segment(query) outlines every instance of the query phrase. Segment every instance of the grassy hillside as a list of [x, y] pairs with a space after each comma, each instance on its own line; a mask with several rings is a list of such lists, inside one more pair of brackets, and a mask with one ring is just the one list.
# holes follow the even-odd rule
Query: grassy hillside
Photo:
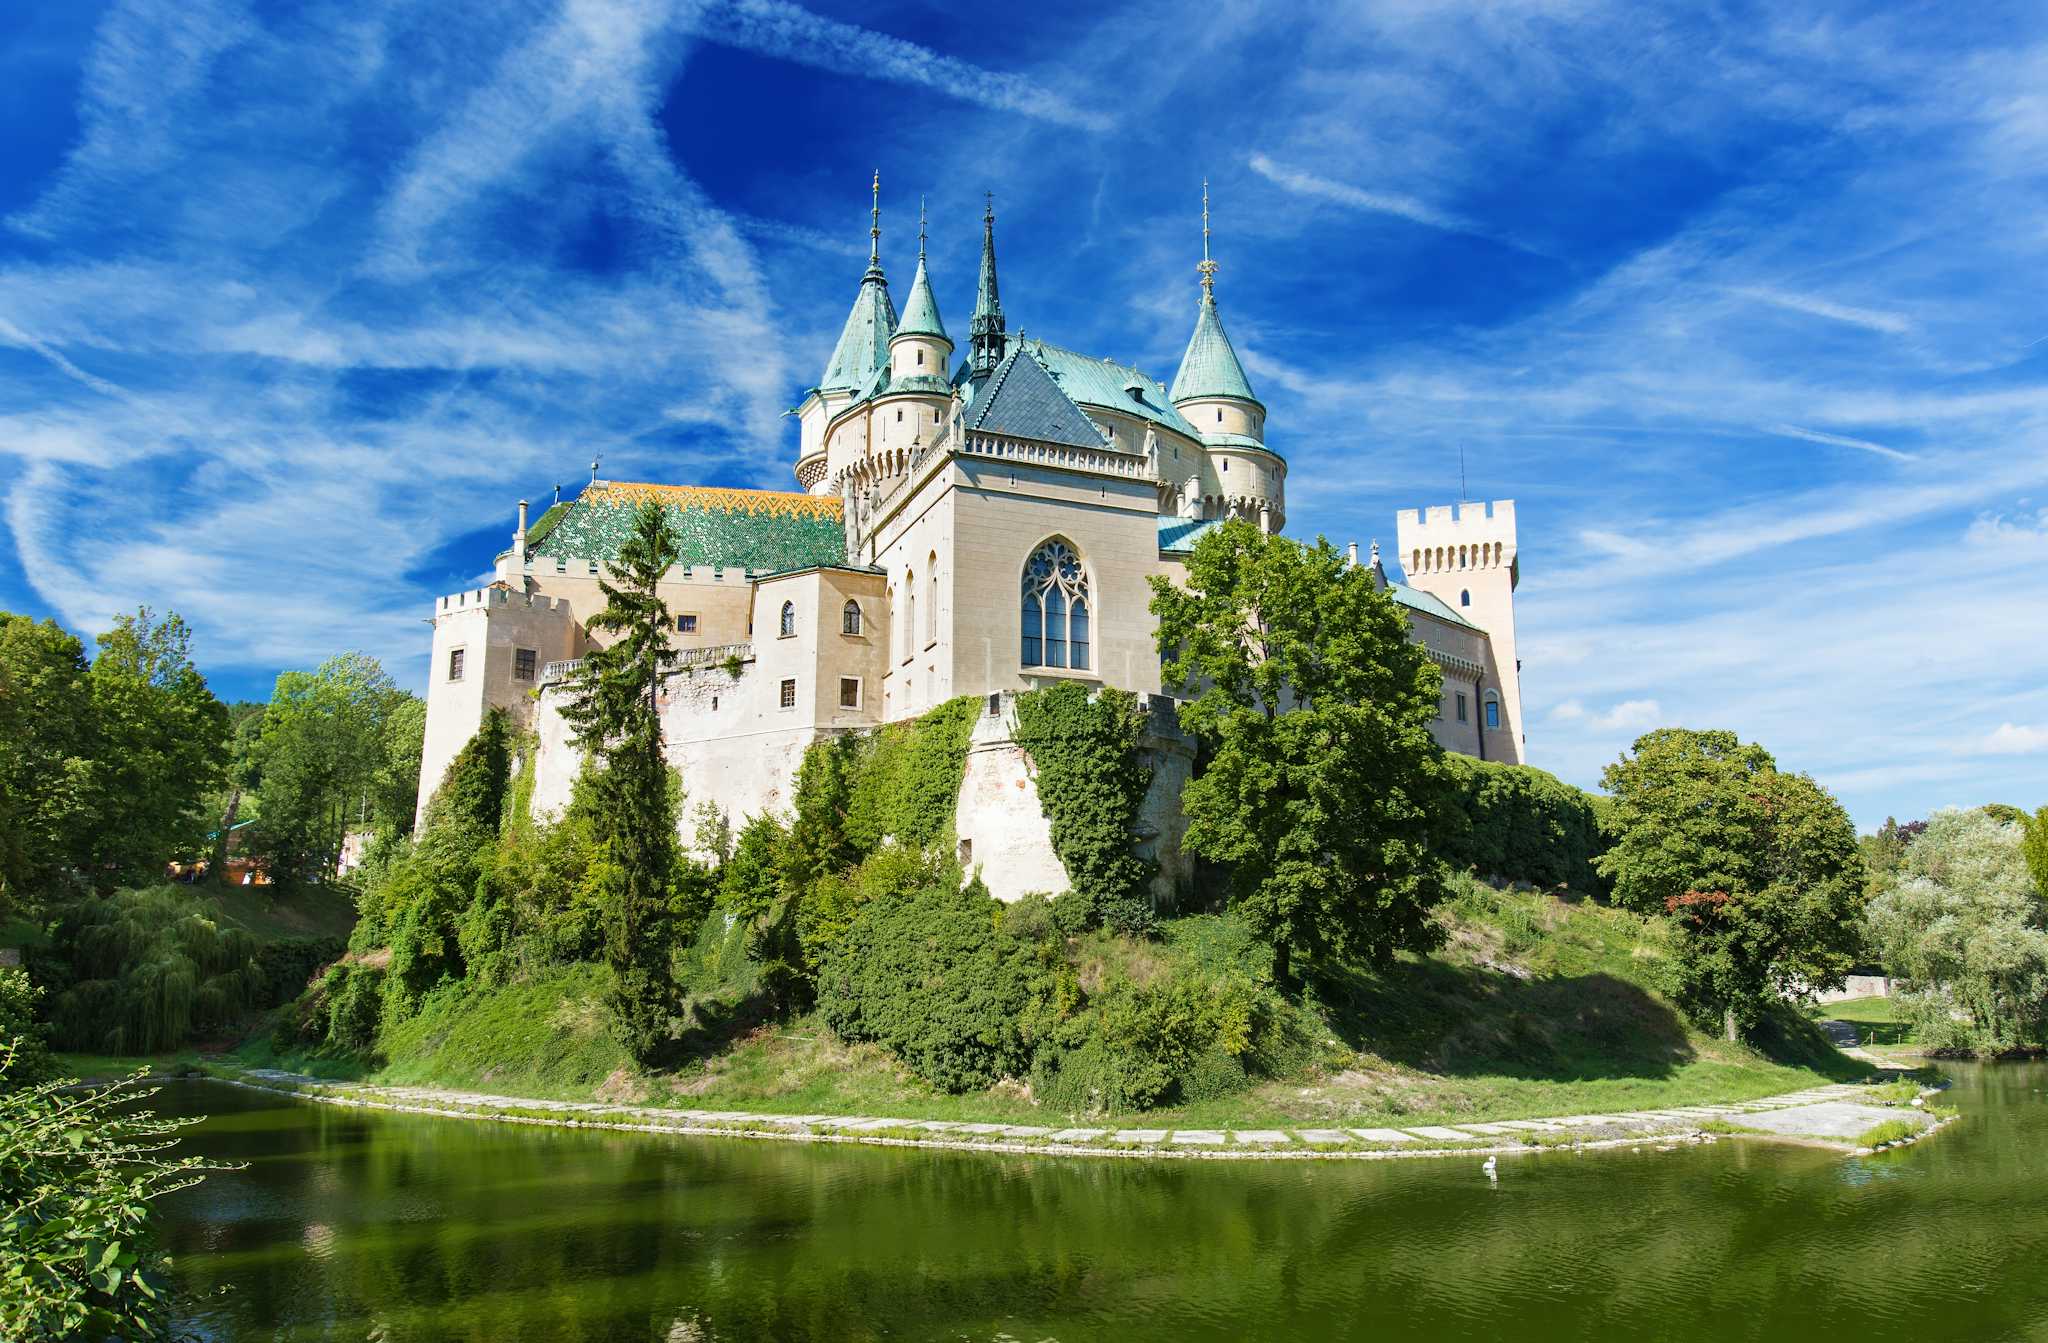
[[[1474, 884], [1442, 913], [1449, 941], [1438, 955], [1405, 959], [1383, 974], [1351, 969], [1316, 982], [1299, 1026], [1300, 1065], [1247, 1091], [1203, 1103], [1145, 1112], [1146, 1122], [1177, 1126], [1360, 1125], [1547, 1116], [1752, 1098], [1870, 1071], [1835, 1051], [1813, 1023], [1788, 1010], [1760, 1049], [1723, 1042], [1692, 1029], [1656, 990], [1665, 953], [1660, 925], [1623, 911], [1536, 894], [1499, 892]], [[272, 1054], [262, 1042], [243, 1048], [241, 1062], [372, 1080], [554, 1098], [592, 1098], [762, 1110], [1046, 1122], [1049, 1110], [1016, 1084], [958, 1097], [933, 1091], [877, 1047], [844, 1045], [814, 1016], [769, 1025], [699, 994], [693, 1058], [672, 1073], [638, 1074], [606, 1033], [599, 1003], [603, 970], [579, 965], [496, 990], [444, 990], [383, 1043], [383, 1057], [368, 1064]], [[1140, 962], [1158, 950], [1134, 945], [1115, 953]]]

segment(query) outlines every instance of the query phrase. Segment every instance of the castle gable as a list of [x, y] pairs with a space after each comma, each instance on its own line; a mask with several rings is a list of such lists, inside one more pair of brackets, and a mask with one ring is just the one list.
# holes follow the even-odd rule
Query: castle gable
[[986, 388], [978, 394], [966, 412], [966, 430], [1077, 447], [1102, 448], [1105, 436], [1036, 359], [1021, 348], [1010, 353], [990, 377]]
[[1165, 387], [1136, 368], [1105, 359], [1098, 359], [1034, 339], [1021, 341], [1055, 377], [1063, 391], [1076, 403], [1130, 413], [1198, 441], [1202, 436], [1170, 402]]
[[681, 565], [770, 573], [846, 562], [841, 499], [793, 492], [597, 481], [572, 502], [553, 506], [529, 535], [529, 552], [535, 556], [612, 563], [632, 528], [634, 515], [641, 503], [652, 500], [663, 505], [682, 540]]

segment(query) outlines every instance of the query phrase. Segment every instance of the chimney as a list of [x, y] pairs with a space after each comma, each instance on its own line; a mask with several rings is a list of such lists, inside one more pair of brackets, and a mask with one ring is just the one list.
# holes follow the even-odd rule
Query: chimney
[[528, 501], [522, 498], [518, 503], [518, 522], [513, 541], [513, 558], [516, 566], [523, 569], [527, 558], [527, 541]]

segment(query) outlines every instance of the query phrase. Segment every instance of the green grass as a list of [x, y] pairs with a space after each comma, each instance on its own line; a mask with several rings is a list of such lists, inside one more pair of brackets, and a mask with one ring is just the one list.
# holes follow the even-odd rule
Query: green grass
[[153, 1075], [175, 1075], [200, 1067], [201, 1055], [194, 1049], [185, 1049], [149, 1055], [116, 1055], [53, 1051], [52, 1056], [58, 1075], [90, 1082], [114, 1080], [125, 1077], [140, 1069], [148, 1069]]
[[1914, 1030], [1911, 1024], [1898, 1014], [1897, 1005], [1893, 999], [1882, 997], [1869, 997], [1813, 1006], [1807, 1009], [1807, 1016], [1816, 1021], [1838, 1021], [1852, 1024], [1856, 1029], [1860, 1044], [1888, 1046], [1913, 1043]]
[[1883, 1144], [1917, 1136], [1921, 1132], [1922, 1126], [1903, 1119], [1885, 1120], [1862, 1133], [1855, 1141], [1857, 1146], [1874, 1148]]
[[[1750, 1099], [1870, 1075], [1870, 1066], [1837, 1053], [1812, 1023], [1789, 1011], [1771, 1023], [1757, 1046], [1727, 1043], [1692, 1028], [1657, 991], [1665, 955], [1660, 924], [1595, 903], [1474, 888], [1445, 911], [1449, 943], [1430, 958], [1407, 957], [1385, 972], [1344, 971], [1316, 982], [1312, 1009], [1323, 1026], [1306, 1068], [1223, 1099], [1087, 1121], [1148, 1127], [1393, 1126], [1595, 1113]], [[385, 1039], [385, 1057], [367, 1062], [300, 1055], [277, 1058], [260, 1042], [238, 1051], [237, 1062], [382, 1083], [424, 1085], [548, 1099], [604, 1099], [652, 1105], [1043, 1124], [1084, 1118], [1050, 1111], [1016, 1084], [964, 1095], [937, 1093], [876, 1046], [843, 1043], [814, 1016], [771, 1022], [698, 991], [684, 1066], [650, 1075], [634, 1071], [603, 1027], [601, 968], [559, 968], [526, 983], [493, 990], [444, 991], [430, 998], [422, 1014]]]
[[264, 886], [212, 886], [202, 881], [185, 888], [206, 902], [223, 923], [244, 929], [261, 940], [330, 936], [346, 938], [356, 921], [354, 897], [344, 889], [326, 886], [286, 887]]

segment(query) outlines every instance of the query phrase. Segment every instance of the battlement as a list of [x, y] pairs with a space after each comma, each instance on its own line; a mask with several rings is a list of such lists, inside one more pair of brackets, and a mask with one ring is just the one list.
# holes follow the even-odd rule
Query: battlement
[[1470, 569], [1515, 569], [1517, 546], [1514, 500], [1500, 500], [1400, 510], [1397, 514], [1398, 559], [1411, 580], [1418, 575]]
[[435, 611], [437, 616], [471, 610], [498, 607], [538, 610], [568, 609], [567, 599], [514, 591], [505, 587], [490, 586], [442, 596], [437, 600]]

